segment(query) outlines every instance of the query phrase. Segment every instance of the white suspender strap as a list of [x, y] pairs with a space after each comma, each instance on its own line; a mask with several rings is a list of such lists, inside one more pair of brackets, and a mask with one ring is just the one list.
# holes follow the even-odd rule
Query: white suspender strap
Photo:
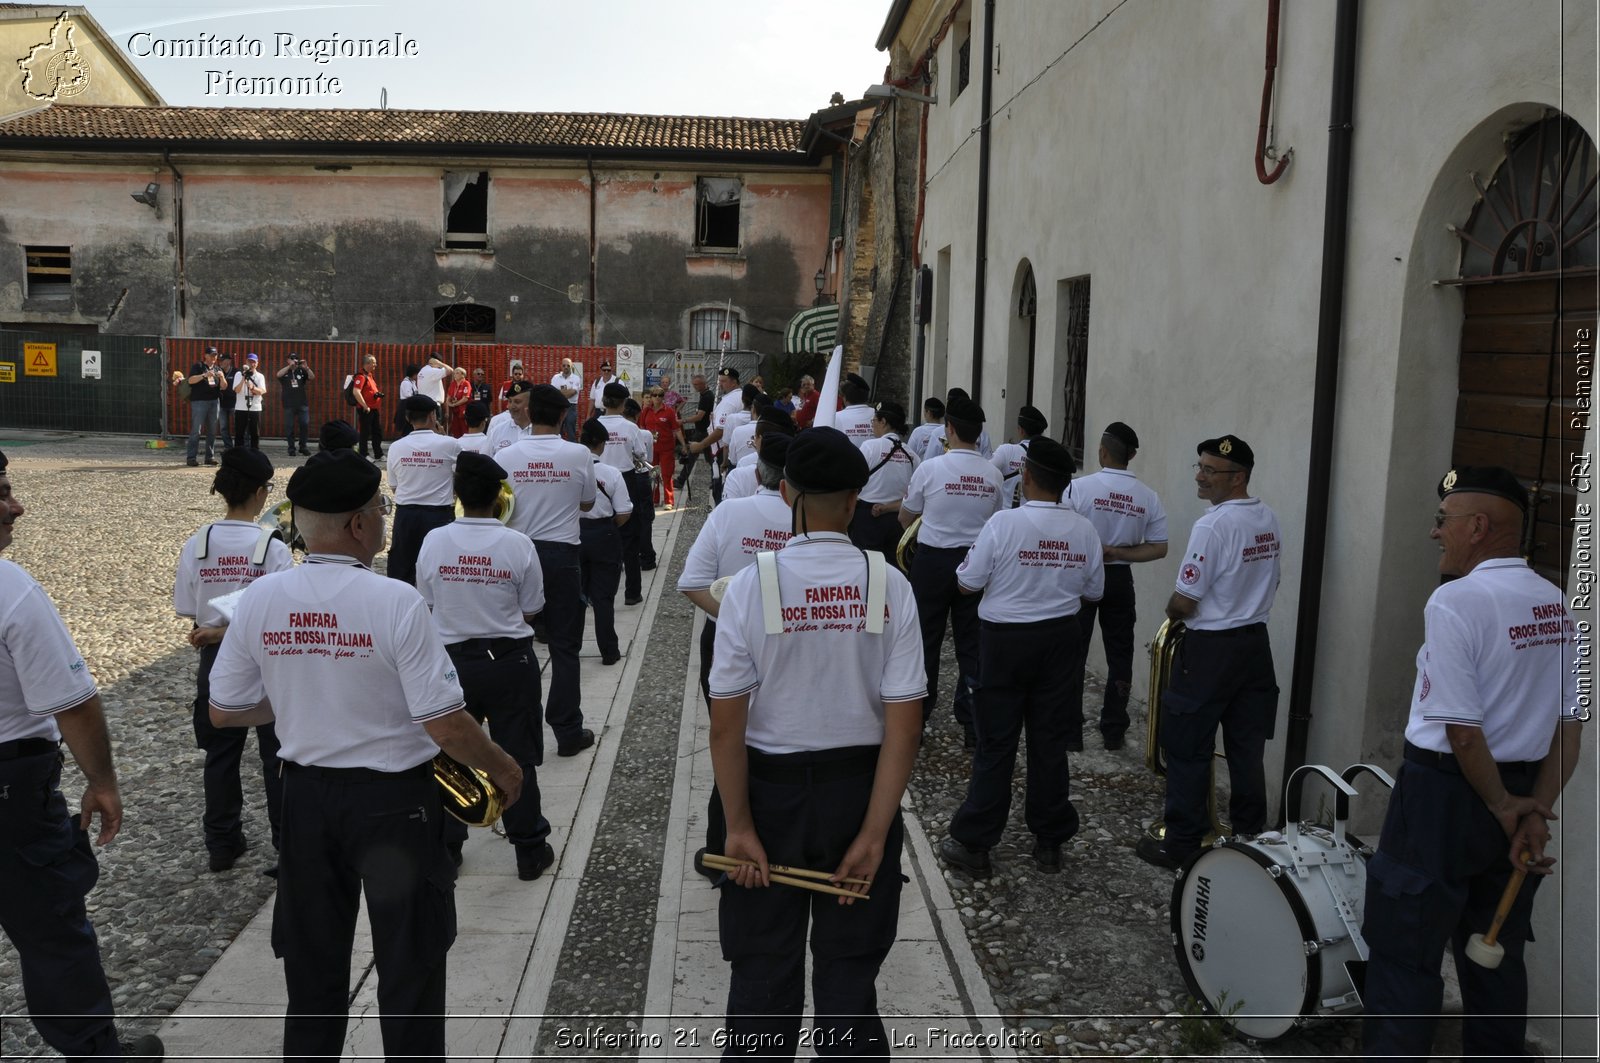
[[781, 599], [775, 551], [762, 551], [757, 553], [757, 562], [763, 610], [764, 630], [767, 635], [777, 635], [783, 632]]
[[251, 556], [251, 563], [256, 566], [262, 566], [265, 562], [270, 544], [275, 538], [281, 540], [282, 536], [278, 528], [265, 525], [262, 525], [260, 534]]
[[195, 542], [194, 556], [199, 560], [203, 560], [209, 555], [209, 537], [213, 528], [213, 524], [207, 524], [200, 530]]
[[884, 631], [886, 616], [887, 563], [883, 554], [876, 550], [867, 550], [868, 573], [866, 603], [866, 633], [880, 636]]

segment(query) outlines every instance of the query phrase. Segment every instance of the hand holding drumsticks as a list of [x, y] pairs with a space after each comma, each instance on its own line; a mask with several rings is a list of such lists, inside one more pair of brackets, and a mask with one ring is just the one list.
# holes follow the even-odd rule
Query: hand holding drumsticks
[[[774, 882], [838, 896], [840, 904], [851, 905], [857, 900], [866, 900], [871, 882], [870, 872], [848, 873], [861, 864], [854, 844], [838, 870], [832, 873], [768, 864], [764, 848], [753, 831], [744, 832], [730, 829], [725, 840], [726, 855], [706, 853], [704, 860], [707, 865], [724, 870], [732, 884], [747, 888], [770, 885]], [[879, 860], [873, 860], [871, 867], [875, 868]]]

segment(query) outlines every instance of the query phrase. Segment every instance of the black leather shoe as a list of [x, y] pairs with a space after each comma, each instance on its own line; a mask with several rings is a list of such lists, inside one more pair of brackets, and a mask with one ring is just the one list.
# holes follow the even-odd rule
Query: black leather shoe
[[625, 606], [632, 606], [641, 604], [643, 600], [642, 595], [629, 595], [625, 597], [624, 602]]
[[576, 739], [570, 743], [559, 745], [557, 751], [559, 757], [572, 757], [593, 746], [595, 742], [595, 737], [592, 730], [584, 728]]
[[185, 464], [189, 467], [198, 467], [200, 463], [197, 459], [187, 459]]
[[606, 666], [612, 666], [619, 662], [621, 658], [621, 654], [603, 654], [601, 660], [602, 664]]
[[122, 1058], [152, 1061], [162, 1061], [165, 1057], [165, 1044], [157, 1035], [147, 1034], [129, 1041], [120, 1041], [119, 1046]]
[[977, 875], [986, 875], [991, 871], [992, 867], [987, 851], [969, 848], [952, 837], [947, 836], [940, 841], [938, 851], [940, 857], [949, 863]]
[[555, 855], [552, 846], [548, 842], [537, 845], [515, 845], [519, 879], [523, 881], [537, 880], [555, 861]]
[[1157, 842], [1148, 835], [1142, 835], [1136, 847], [1136, 855], [1145, 862], [1154, 866], [1170, 870], [1178, 870], [1183, 865], [1183, 858], [1170, 852], [1165, 843]]
[[241, 839], [234, 847], [222, 849], [214, 849], [209, 851], [208, 862], [209, 870], [214, 873], [226, 872], [234, 867], [237, 861], [250, 848], [250, 844], [247, 840]]
[[301, 446], [298, 451], [299, 455], [303, 456], [307, 456], [311, 453], [305, 446]]
[[209, 457], [205, 459], [204, 464], [208, 466], [215, 466], [219, 464], [217, 460]]
[[1058, 874], [1061, 869], [1061, 849], [1060, 844], [1037, 841], [1033, 850], [1032, 857], [1042, 872], [1051, 875]]
[[1104, 735], [1104, 748], [1109, 751], [1115, 751], [1124, 748], [1125, 742], [1124, 734]]

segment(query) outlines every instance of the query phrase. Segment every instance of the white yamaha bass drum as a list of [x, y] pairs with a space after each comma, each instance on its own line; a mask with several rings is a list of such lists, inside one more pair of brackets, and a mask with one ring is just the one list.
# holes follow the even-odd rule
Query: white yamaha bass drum
[[[1324, 765], [1305, 765], [1293, 772], [1285, 787], [1285, 833], [1266, 833], [1252, 840], [1225, 839], [1191, 857], [1178, 874], [1171, 899], [1171, 927], [1175, 958], [1191, 993], [1211, 1013], [1225, 1017], [1245, 1037], [1264, 1041], [1282, 1037], [1308, 1018], [1358, 1010], [1362, 975], [1368, 951], [1361, 934], [1368, 857], [1372, 849], [1346, 837], [1349, 798], [1358, 796], [1350, 781], [1367, 772], [1392, 789], [1392, 779], [1378, 767], [1358, 763], [1339, 775]], [[1299, 822], [1300, 794], [1304, 781], [1313, 774], [1322, 776], [1335, 789], [1335, 814], [1332, 829]]]

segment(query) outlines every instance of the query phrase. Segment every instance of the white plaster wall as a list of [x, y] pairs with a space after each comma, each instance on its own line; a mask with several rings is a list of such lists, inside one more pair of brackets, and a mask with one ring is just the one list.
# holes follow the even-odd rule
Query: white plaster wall
[[[1294, 146], [1294, 163], [1275, 186], [1258, 184], [1252, 162], [1261, 86], [1266, 5], [1248, 0], [1176, 4], [1131, 0], [1014, 100], [1006, 101], [1111, 9], [1116, 0], [999, 6], [982, 404], [1002, 410], [1015, 266], [1031, 261], [1039, 289], [1039, 350], [1056, 347], [1056, 281], [1085, 274], [1093, 277], [1086, 436], [1116, 418], [1134, 424], [1145, 446], [1134, 467], [1166, 500], [1174, 546], [1166, 561], [1136, 567], [1141, 643], [1155, 630], [1188, 530], [1201, 511], [1189, 470], [1195, 440], [1233, 430], [1251, 442], [1259, 457], [1252, 488], [1278, 511], [1287, 549], [1271, 628], [1285, 720], [1299, 595], [1325, 198], [1334, 4], [1284, 4], [1274, 116], [1277, 146]], [[1361, 5], [1346, 297], [1328, 539], [1310, 743], [1311, 759], [1341, 766], [1361, 758], [1395, 767], [1421, 633], [1421, 607], [1437, 581], [1437, 548], [1426, 538], [1435, 482], [1448, 463], [1454, 417], [1461, 304], [1459, 292], [1432, 283], [1458, 272], [1457, 244], [1442, 225], [1465, 220], [1474, 197], [1464, 171], [1493, 172], [1501, 134], [1537, 117], [1541, 105], [1566, 111], [1596, 135], [1596, 8], [1550, 0], [1411, 0]], [[1533, 1012], [1594, 1011], [1594, 763], [1591, 753], [1567, 802], [1565, 872], [1541, 898]], [[929, 185], [922, 255], [952, 247], [951, 339], [970, 336], [977, 137]], [[930, 110], [928, 168], [933, 173], [976, 125], [982, 17], [974, 24], [973, 85], [959, 100]], [[1059, 368], [1042, 356], [1035, 394], [1057, 431], [1062, 417]], [[1565, 939], [1588, 959], [1555, 961], [1546, 944]], [[951, 378], [961, 380], [961, 344], [951, 342]], [[1269, 775], [1281, 761], [1281, 740], [1268, 748]], [[1142, 660], [1134, 684], [1145, 694]]]

